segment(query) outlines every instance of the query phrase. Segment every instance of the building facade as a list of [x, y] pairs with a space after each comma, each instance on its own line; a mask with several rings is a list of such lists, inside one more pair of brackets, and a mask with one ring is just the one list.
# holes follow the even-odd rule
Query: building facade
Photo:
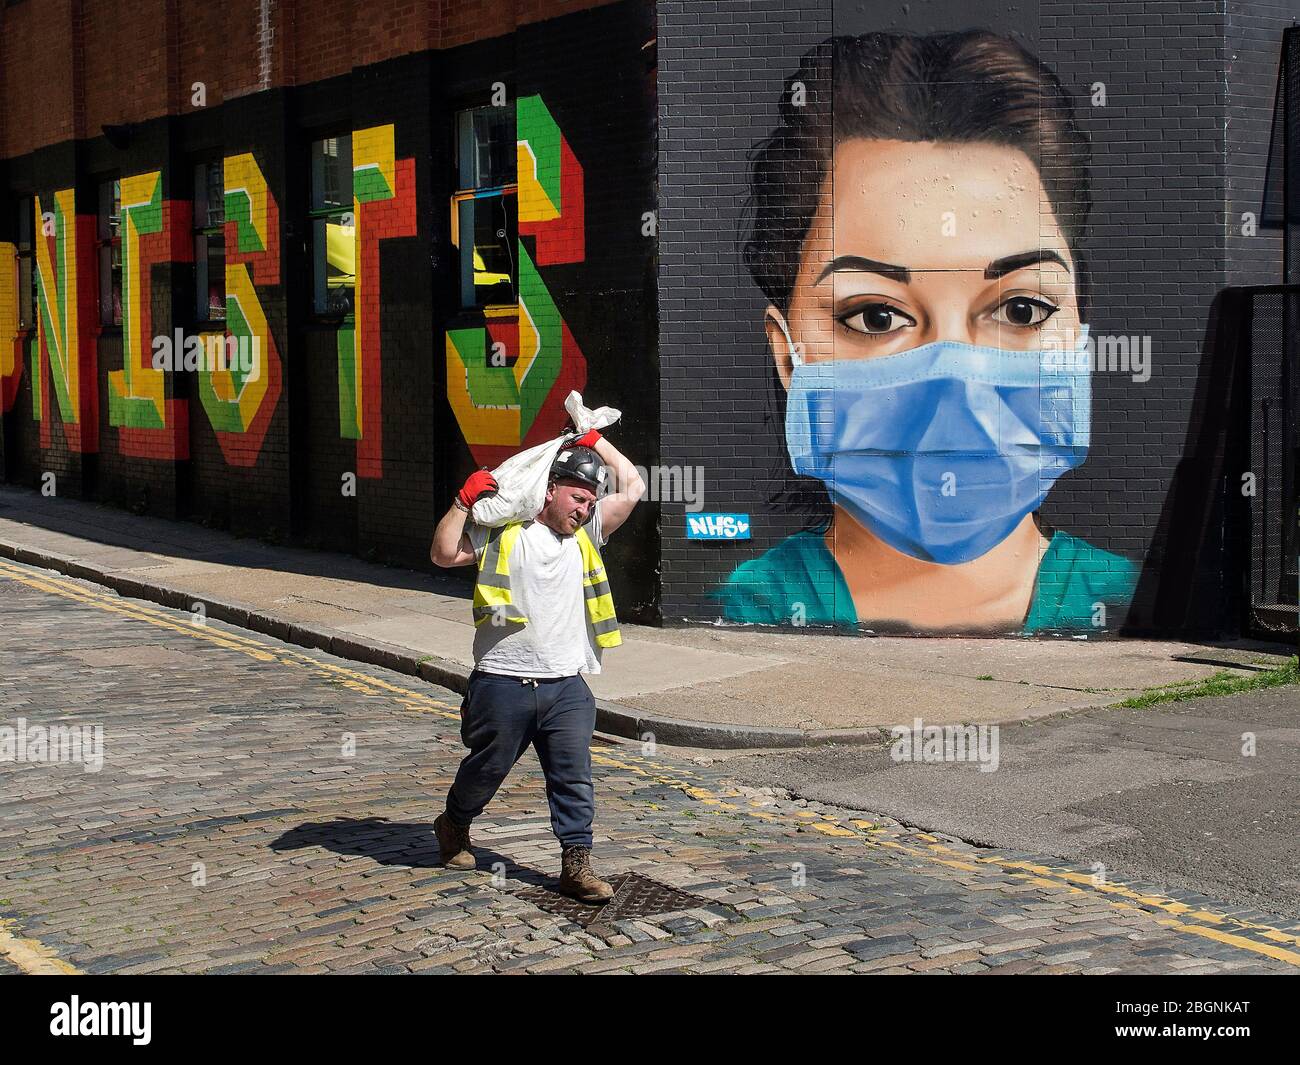
[[[631, 620], [987, 634], [1235, 633], [1246, 630], [1256, 501], [1292, 505], [1295, 473], [1254, 463], [1238, 292], [1283, 283], [1286, 218], [1279, 79], [1284, 33], [1300, 19], [1300, 0], [1162, 3], [842, 0], [429, 0], [364, 4], [351, 0], [132, 0], [9, 0], [0, 15], [0, 456], [6, 481], [251, 535], [426, 569], [431, 529], [467, 472], [560, 432], [569, 390], [625, 411], [616, 442], [647, 471], [652, 496], [609, 547], [619, 613]], [[1024, 354], [1048, 346], [1076, 358], [1024, 375]], [[1294, 566], [1281, 562], [1275, 599], [1294, 604]]]

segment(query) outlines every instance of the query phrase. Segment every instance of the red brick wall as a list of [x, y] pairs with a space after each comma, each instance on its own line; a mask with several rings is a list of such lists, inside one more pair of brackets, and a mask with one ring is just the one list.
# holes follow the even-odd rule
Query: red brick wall
[[353, 10], [359, 6], [364, 10], [366, 4], [358, 5], [352, 0], [315, 0], [310, 3], [296, 2], [290, 34], [294, 43], [295, 69], [289, 73], [294, 84], [304, 84], [344, 73], [356, 64], [352, 59], [353, 47], [360, 45], [352, 36], [365, 16]]
[[205, 106], [215, 106], [237, 92], [239, 86], [251, 84], [256, 79], [257, 59], [255, 40], [256, 22], [251, 25], [241, 9], [251, 4], [235, 5], [213, 4], [203, 0], [178, 0], [178, 82], [180, 86], [180, 109], [182, 113], [195, 110], [191, 102], [194, 82], [202, 82], [206, 93]]
[[[444, 0], [441, 18], [439, 43], [441, 47], [452, 47], [477, 40], [505, 35], [513, 32], [517, 24], [516, 10], [527, 4], [528, 0], [513, 2], [498, 0]], [[554, 1], [549, 5], [558, 8], [565, 5]], [[589, 2], [586, 7], [598, 6]]]
[[[0, 9], [0, 157], [13, 157], [76, 137], [98, 136], [102, 125], [134, 123], [165, 114], [190, 112], [193, 83], [204, 82], [207, 107], [262, 88], [262, 0], [136, 0], [127, 6], [119, 0], [30, 0]], [[310, 83], [403, 54], [450, 47], [511, 33], [519, 26], [603, 5], [613, 0], [268, 0], [270, 86]]]
[[48, 0], [43, 4], [28, 3], [0, 10], [0, 60], [4, 74], [4, 142], [0, 149], [5, 157], [20, 155], [36, 147], [67, 140], [79, 134], [74, 117], [74, 12], [81, 7], [79, 0]]
[[[169, 84], [168, 57], [168, 0], [135, 0], [129, 5], [84, 1], [76, 5], [82, 12], [85, 135], [96, 136], [104, 124], [134, 123], [168, 112]], [[39, 11], [44, 5], [27, 4]]]

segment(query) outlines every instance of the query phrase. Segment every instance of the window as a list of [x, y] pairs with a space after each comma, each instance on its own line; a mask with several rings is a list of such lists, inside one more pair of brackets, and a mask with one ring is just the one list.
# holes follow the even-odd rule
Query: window
[[353, 172], [350, 134], [313, 141], [311, 148], [311, 185], [310, 216], [312, 227], [313, 269], [313, 303], [316, 314], [343, 316], [352, 314], [355, 279], [355, 228], [353, 212]]
[[99, 185], [97, 242], [100, 283], [100, 320], [102, 325], [117, 326], [122, 325], [122, 256], [120, 232], [121, 213], [120, 182], [114, 178]]
[[34, 200], [28, 197], [18, 199], [17, 240], [17, 257], [18, 325], [20, 329], [31, 330], [36, 325], [36, 313], [35, 290], [33, 282], [34, 258], [33, 232], [34, 228]]
[[206, 162], [194, 166], [194, 180], [193, 233], [196, 289], [195, 294], [196, 321], [201, 322], [223, 322], [226, 316], [224, 210], [224, 176], [222, 162]]
[[516, 286], [517, 195], [515, 118], [513, 107], [488, 106], [462, 111], [457, 114], [457, 190], [452, 199], [452, 237], [459, 250], [459, 287], [461, 308], [485, 311], [514, 309], [517, 303]]

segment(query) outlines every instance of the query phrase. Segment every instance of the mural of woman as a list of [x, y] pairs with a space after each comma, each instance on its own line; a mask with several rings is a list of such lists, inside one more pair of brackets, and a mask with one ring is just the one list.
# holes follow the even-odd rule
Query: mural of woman
[[754, 151], [745, 262], [769, 302], [765, 319], [777, 406], [794, 475], [784, 502], [812, 514], [811, 526], [740, 566], [713, 593], [729, 622], [863, 626], [876, 631], [1004, 633], [1112, 628], [1126, 611], [1137, 577], [1134, 563], [1046, 525], [1037, 512], [1058, 478], [1087, 457], [1091, 416], [1082, 238], [1090, 205], [1088, 145], [1058, 78], [1018, 43], [986, 31], [920, 36], [875, 33], [830, 39], [804, 57], [781, 99], [782, 125]]

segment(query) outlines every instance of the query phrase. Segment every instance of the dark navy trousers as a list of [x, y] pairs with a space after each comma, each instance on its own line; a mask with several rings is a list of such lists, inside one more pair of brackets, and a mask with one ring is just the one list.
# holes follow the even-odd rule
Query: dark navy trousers
[[461, 707], [461, 737], [470, 752], [461, 763], [446, 803], [451, 822], [466, 827], [481, 813], [530, 744], [535, 747], [545, 778], [552, 828], [562, 846], [591, 846], [594, 809], [590, 747], [596, 719], [595, 699], [582, 676], [526, 679], [474, 670]]

